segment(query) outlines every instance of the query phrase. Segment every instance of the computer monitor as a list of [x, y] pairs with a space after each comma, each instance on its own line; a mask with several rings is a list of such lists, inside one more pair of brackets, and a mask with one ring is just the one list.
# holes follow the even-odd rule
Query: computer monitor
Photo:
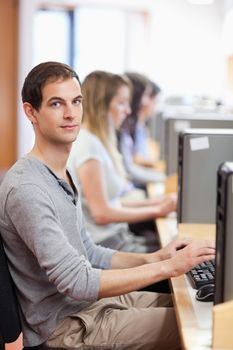
[[233, 161], [233, 129], [229, 130], [223, 129], [187, 129], [179, 134], [178, 185], [178, 200], [177, 217], [179, 223], [215, 223], [216, 203], [216, 197], [217, 171], [220, 164], [227, 160]]
[[225, 162], [218, 168], [217, 179], [217, 193], [216, 216], [216, 264], [215, 290], [214, 303], [216, 304], [228, 301], [233, 300], [233, 272], [232, 274], [233, 266], [233, 162]]
[[228, 129], [233, 128], [233, 115], [229, 115], [217, 113], [205, 113], [201, 112], [195, 113], [182, 112], [171, 115], [163, 115], [163, 121], [160, 126], [161, 137], [160, 140], [160, 146], [161, 158], [165, 160], [166, 166], [166, 171], [167, 175], [177, 173], [178, 159], [178, 137], [179, 133], [188, 128], [217, 128]]

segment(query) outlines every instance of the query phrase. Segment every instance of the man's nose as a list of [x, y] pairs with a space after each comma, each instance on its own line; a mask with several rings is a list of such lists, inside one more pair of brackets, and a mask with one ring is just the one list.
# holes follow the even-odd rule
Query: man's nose
[[66, 105], [64, 111], [64, 118], [74, 118], [74, 107], [71, 105]]

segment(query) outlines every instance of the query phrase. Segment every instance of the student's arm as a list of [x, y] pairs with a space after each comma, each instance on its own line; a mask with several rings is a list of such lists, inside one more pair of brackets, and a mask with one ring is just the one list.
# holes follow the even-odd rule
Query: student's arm
[[[109, 252], [112, 257], [110, 263], [111, 270], [103, 270], [93, 267], [85, 256], [85, 250], [81, 248], [84, 243], [77, 231], [76, 240], [80, 241], [78, 245], [79, 249], [75, 249], [62, 229], [59, 215], [57, 215], [56, 207], [46, 190], [33, 185], [23, 185], [20, 189], [12, 191], [8, 196], [6, 211], [16, 235], [16, 239], [21, 239], [24, 243], [25, 254], [31, 254], [37, 259], [32, 259], [33, 264], [40, 267], [38, 279], [45, 273], [48, 279], [56, 288], [58, 292], [69, 296], [74, 299], [84, 301], [92, 301], [99, 297], [109, 297], [131, 291], [168, 277], [175, 276], [184, 272], [204, 260], [212, 259], [214, 250], [209, 242], [191, 244], [176, 253], [176, 246], [180, 246], [181, 242], [175, 242], [166, 249], [162, 249], [160, 253], [142, 254], [134, 254], [115, 252]], [[173, 258], [160, 261], [170, 256]], [[43, 282], [48, 283], [45, 277]], [[90, 257], [91, 252], [87, 252]]]
[[[6, 204], [6, 214], [8, 217], [8, 221], [12, 223], [11, 230], [15, 231], [15, 239], [23, 241], [23, 254], [31, 257], [32, 265], [30, 268], [37, 272], [34, 279], [42, 279], [42, 283], [50, 283], [55, 286], [54, 293], [58, 292], [69, 296], [74, 299], [84, 301], [95, 301], [98, 295], [101, 270], [92, 266], [85, 255], [85, 251], [83, 247], [83, 242], [80, 236], [78, 226], [73, 228], [73, 237], [67, 236], [67, 232], [64, 232], [61, 223], [61, 219], [58, 214], [56, 206], [46, 189], [32, 184], [23, 185], [16, 190], [13, 189], [9, 195]], [[19, 258], [19, 270], [21, 262], [23, 265], [25, 261], [21, 258], [22, 252], [15, 251], [15, 256]], [[69, 208], [78, 219], [79, 217], [76, 206]], [[76, 242], [78, 249], [74, 248], [70, 241]]]
[[140, 253], [122, 252], [103, 247], [94, 243], [90, 236], [86, 230], [83, 221], [81, 232], [82, 240], [84, 244], [89, 260], [93, 266], [97, 266], [103, 269], [124, 269], [134, 267], [141, 265], [148, 264], [161, 261], [166, 260], [174, 256], [177, 252], [177, 250], [188, 245], [192, 240], [189, 238], [176, 239], [164, 247], [157, 251], [150, 253]]
[[139, 154], [134, 154], [134, 155], [133, 159], [136, 164], [140, 166], [142, 166], [148, 168], [155, 168], [155, 160], [145, 159]]
[[145, 206], [162, 205], [166, 205], [164, 204], [171, 205], [169, 204], [173, 205], [172, 211], [176, 210], [177, 198], [177, 194], [175, 193], [171, 193], [169, 194], [163, 195], [159, 197], [155, 198], [147, 198], [142, 200], [138, 200], [136, 201], [132, 199], [125, 197], [127, 198], [121, 198], [121, 202], [122, 206], [127, 207], [134, 207]]
[[[184, 248], [176, 252], [171, 258], [164, 260], [157, 260], [158, 254], [155, 258], [155, 262], [151, 261], [152, 256], [148, 253], [149, 260], [147, 260], [146, 255], [142, 256], [135, 254], [134, 258], [132, 254], [117, 252], [113, 255], [112, 264], [114, 266], [125, 264], [125, 266], [129, 265], [130, 267], [125, 269], [105, 270], [101, 271], [99, 297], [108, 297], [116, 295], [119, 295], [140, 289], [146, 286], [165, 279], [178, 276], [185, 273], [204, 261], [213, 259], [215, 254], [214, 243], [210, 241], [192, 241]], [[140, 264], [144, 259], [144, 264]], [[130, 266], [136, 264], [134, 268]]]
[[168, 200], [158, 204], [146, 207], [123, 207], [115, 208], [111, 207], [106, 190], [105, 181], [105, 174], [103, 170], [101, 162], [97, 160], [90, 159], [77, 168], [77, 175], [83, 192], [87, 201], [91, 214], [95, 222], [100, 225], [116, 222], [125, 222], [132, 223], [152, 219], [166, 215], [173, 210], [175, 210], [176, 205], [173, 200]]
[[124, 132], [123, 132], [120, 138], [120, 151], [122, 155], [124, 164], [127, 171], [133, 180], [141, 184], [145, 185], [149, 183], [150, 182], [162, 182], [164, 181], [166, 177], [164, 173], [160, 171], [153, 169], [146, 168], [136, 164], [134, 161], [132, 151], [133, 145], [133, 141], [130, 135]]

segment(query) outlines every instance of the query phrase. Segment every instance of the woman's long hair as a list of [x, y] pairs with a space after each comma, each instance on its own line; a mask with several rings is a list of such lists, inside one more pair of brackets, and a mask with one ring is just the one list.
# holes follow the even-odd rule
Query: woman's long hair
[[134, 140], [136, 126], [141, 106], [141, 101], [146, 88], [151, 86], [151, 82], [148, 78], [141, 74], [133, 72], [126, 72], [125, 75], [131, 81], [132, 85], [132, 91], [131, 108], [131, 112], [127, 117], [123, 123], [121, 129], [121, 130], [125, 131], [130, 134], [130, 135]]
[[130, 81], [126, 77], [108, 72], [98, 70], [87, 75], [82, 84], [83, 104], [83, 120], [87, 126], [88, 130], [97, 136], [105, 147], [109, 154], [118, 172], [125, 177], [125, 172], [122, 165], [121, 156], [118, 151], [117, 148], [116, 134], [109, 117], [109, 107], [112, 100], [121, 86], [127, 86], [131, 89]]

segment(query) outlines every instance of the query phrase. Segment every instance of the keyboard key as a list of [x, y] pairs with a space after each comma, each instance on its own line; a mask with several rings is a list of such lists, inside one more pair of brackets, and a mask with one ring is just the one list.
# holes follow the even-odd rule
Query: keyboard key
[[188, 278], [193, 288], [197, 289], [202, 286], [206, 284], [213, 283], [215, 282], [215, 262], [216, 261], [212, 260], [197, 265], [197, 266], [187, 273]]

